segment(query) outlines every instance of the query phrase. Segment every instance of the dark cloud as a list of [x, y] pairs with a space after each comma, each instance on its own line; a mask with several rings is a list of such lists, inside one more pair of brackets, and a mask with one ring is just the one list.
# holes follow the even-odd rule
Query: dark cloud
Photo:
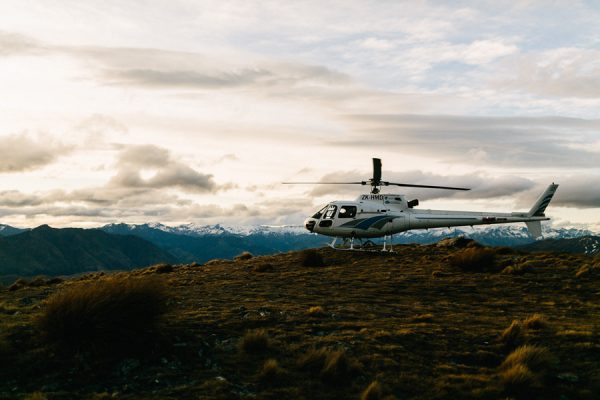
[[556, 198], [552, 201], [557, 205], [580, 208], [600, 208], [600, 175], [593, 176], [589, 175], [587, 176], [572, 176], [561, 179], [560, 186], [556, 194]]
[[28, 171], [42, 167], [53, 162], [59, 157], [70, 152], [71, 147], [59, 143], [49, 136], [44, 136], [32, 137], [24, 133], [0, 137], [0, 173]]
[[[118, 172], [109, 182], [108, 186], [118, 188], [150, 188], [154, 189], [177, 188], [190, 192], [212, 192], [218, 189], [211, 175], [198, 172], [182, 162], [175, 159], [168, 150], [152, 145], [143, 145], [141, 146], [131, 146], [124, 149], [121, 153], [117, 164]], [[148, 168], [155, 174], [145, 180], [142, 176], [140, 169]]]
[[132, 69], [128, 70], [105, 70], [102, 75], [110, 84], [123, 85], [136, 85], [151, 88], [183, 88], [192, 89], [196, 88], [207, 89], [237, 87], [255, 85], [262, 81], [266, 81], [273, 76], [269, 71], [246, 69], [238, 71], [226, 72], [221, 72], [217, 74], [210, 74], [198, 71], [182, 70], [163, 70], [141, 69]]
[[471, 163], [507, 166], [559, 167], [594, 167], [598, 165], [598, 152], [586, 151], [586, 145], [594, 141], [600, 128], [600, 120], [591, 120], [557, 117], [486, 117], [419, 115], [351, 115], [344, 118], [355, 132], [346, 139], [330, 142], [331, 146], [384, 146], [415, 154], [429, 156], [445, 162], [456, 163]]

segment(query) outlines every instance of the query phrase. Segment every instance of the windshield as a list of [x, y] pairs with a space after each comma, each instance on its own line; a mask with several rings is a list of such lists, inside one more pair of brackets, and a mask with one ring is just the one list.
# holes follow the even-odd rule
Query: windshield
[[336, 216], [335, 215], [337, 209], [337, 206], [335, 205], [329, 205], [325, 213], [324, 219], [332, 219]]
[[316, 213], [312, 216], [312, 218], [319, 219], [322, 217], [323, 213], [327, 210], [328, 206], [325, 206]]

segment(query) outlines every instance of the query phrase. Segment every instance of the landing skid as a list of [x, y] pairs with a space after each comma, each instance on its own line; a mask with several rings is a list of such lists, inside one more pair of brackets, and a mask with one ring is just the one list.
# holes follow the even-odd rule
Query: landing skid
[[[354, 245], [354, 238], [343, 238], [343, 244], [339, 245], [336, 244], [339, 238], [335, 237], [328, 245], [331, 249], [342, 251], [353, 251], [360, 252], [395, 253], [391, 240], [388, 248], [387, 244], [387, 234], [384, 238], [383, 249], [378, 249], [376, 244], [370, 240], [364, 242], [359, 237], [360, 244]], [[393, 239], [392, 235], [389, 239]]]

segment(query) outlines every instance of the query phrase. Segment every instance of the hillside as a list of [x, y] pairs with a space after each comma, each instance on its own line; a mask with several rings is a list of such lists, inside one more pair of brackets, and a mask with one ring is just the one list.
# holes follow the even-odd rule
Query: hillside
[[257, 229], [247, 230], [243, 234], [238, 231], [230, 231], [218, 225], [210, 227], [205, 226], [194, 229], [189, 225], [173, 228], [158, 224], [131, 225], [127, 224], [111, 224], [100, 228], [105, 232], [124, 235], [133, 235], [145, 239], [173, 255], [181, 262], [204, 262], [217, 258], [231, 258], [245, 250], [257, 255], [263, 255], [320, 246], [327, 241], [326, 237], [309, 234], [302, 231], [289, 232], [285, 231], [281, 232]]
[[590, 235], [577, 238], [557, 239], [546, 239], [518, 247], [519, 250], [531, 252], [548, 252], [573, 253], [595, 255], [600, 253], [600, 236], [593, 236]]
[[169, 254], [150, 243], [134, 236], [111, 235], [99, 230], [89, 230], [72, 228], [62, 229], [55, 229], [44, 225], [30, 231], [0, 238], [0, 275], [17, 275], [21, 276], [44, 275], [65, 275], [98, 270], [119, 269], [129, 269], [153, 264], [166, 261], [173, 261], [173, 257]]
[[[140, 270], [105, 275], [93, 274], [59, 283], [39, 280], [0, 290], [0, 398], [21, 398], [28, 395], [51, 399], [360, 399], [424, 399], [595, 399], [600, 387], [600, 259], [582, 255], [526, 254], [504, 249], [461, 249], [452, 245], [474, 246], [465, 240], [425, 246], [413, 245], [396, 246], [396, 254], [377, 254], [320, 249], [315, 253], [291, 253], [260, 257], [245, 256], [235, 261], [217, 260], [201, 265], [157, 266]], [[71, 342], [58, 339], [59, 346], [42, 334], [49, 325], [39, 325], [40, 315], [56, 319], [68, 312], [91, 313], [94, 307], [77, 308], [76, 293], [87, 297], [100, 284], [117, 286], [121, 282], [140, 282], [152, 278], [164, 286], [164, 316], [151, 335], [140, 335], [140, 349], [126, 353], [117, 353], [115, 345], [127, 346], [128, 331], [121, 322], [112, 327], [102, 324], [102, 330], [116, 333], [113, 343], [107, 334], [98, 337], [75, 348]], [[127, 307], [115, 307], [109, 316], [118, 321]], [[65, 332], [81, 341], [80, 323]], [[49, 307], [63, 299], [60, 313], [49, 314]], [[57, 298], [53, 293], [72, 293]], [[320, 255], [325, 265], [317, 267]], [[475, 254], [476, 263], [468, 263]], [[101, 313], [94, 318], [108, 318]]]

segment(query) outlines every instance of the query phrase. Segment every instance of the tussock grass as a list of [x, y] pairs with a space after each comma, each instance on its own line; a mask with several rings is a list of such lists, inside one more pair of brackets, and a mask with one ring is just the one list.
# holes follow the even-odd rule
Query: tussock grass
[[277, 360], [272, 358], [265, 361], [262, 367], [259, 372], [258, 377], [259, 382], [263, 385], [268, 386], [278, 386], [284, 383], [287, 374], [285, 370], [281, 368]]
[[542, 315], [540, 314], [534, 314], [530, 316], [523, 320], [523, 325], [526, 329], [535, 330], [539, 330], [544, 329], [548, 327], [548, 322], [546, 318]]
[[20, 289], [27, 286], [28, 285], [28, 281], [24, 280], [26, 279], [19, 278], [8, 287], [8, 290], [11, 291], [19, 290]]
[[383, 398], [383, 391], [382, 386], [378, 381], [374, 381], [369, 384], [369, 385], [362, 393], [360, 397], [361, 400], [379, 400]]
[[312, 306], [306, 311], [307, 315], [314, 317], [322, 317], [326, 315], [324, 308], [321, 306]]
[[272, 264], [268, 263], [261, 263], [254, 266], [253, 265], [252, 271], [255, 272], [262, 273], [269, 272], [273, 272], [274, 270], [274, 268]]
[[234, 260], [237, 261], [242, 261], [251, 259], [255, 256], [249, 252], [247, 251], [245, 251], [240, 254], [234, 257]]
[[518, 320], [513, 320], [510, 326], [503, 331], [500, 336], [500, 341], [507, 346], [511, 347], [515, 347], [521, 345], [526, 341], [524, 327], [522, 322]]
[[47, 299], [42, 313], [36, 322], [44, 340], [51, 344], [56, 344], [59, 348], [68, 352], [89, 351], [108, 351], [115, 353], [129, 352], [135, 349], [140, 350], [140, 346], [147, 342], [155, 332], [159, 318], [165, 309], [164, 305], [166, 300], [163, 288], [155, 279], [120, 279], [114, 278], [83, 284], [78, 284], [54, 294]]
[[307, 267], [321, 267], [325, 265], [322, 255], [315, 249], [307, 249], [300, 252], [299, 255], [301, 265]]
[[491, 250], [486, 248], [472, 247], [473, 248], [468, 248], [458, 251], [450, 256], [448, 260], [451, 266], [464, 271], [479, 272], [493, 271], [496, 265], [495, 260], [495, 253]]
[[536, 346], [526, 345], [518, 348], [508, 355], [500, 367], [499, 379], [504, 388], [507, 393], [516, 395], [520, 398], [535, 398], [543, 388], [545, 381], [549, 378], [550, 372], [557, 364], [557, 359], [547, 348]]
[[243, 352], [248, 353], [260, 353], [266, 351], [269, 347], [269, 338], [267, 332], [263, 329], [256, 329], [247, 331], [240, 341], [240, 348]]
[[312, 348], [299, 358], [297, 363], [300, 368], [318, 374], [324, 383], [331, 384], [338, 384], [351, 378], [360, 372], [361, 366], [357, 361], [347, 356], [345, 350], [341, 349], [336, 350], [328, 348]]
[[533, 371], [538, 372], [536, 373], [546, 372], [550, 370], [556, 365], [557, 361], [556, 357], [546, 348], [533, 345], [525, 345], [516, 349], [508, 355], [501, 365], [501, 370], [507, 370], [517, 365], [523, 365]]

